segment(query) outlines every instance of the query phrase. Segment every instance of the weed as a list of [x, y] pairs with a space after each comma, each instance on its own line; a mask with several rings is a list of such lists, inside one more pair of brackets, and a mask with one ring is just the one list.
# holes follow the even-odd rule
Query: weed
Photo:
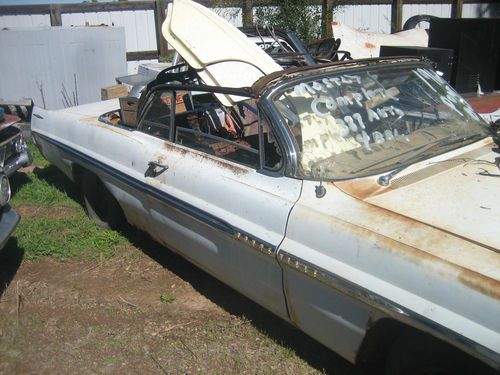
[[169, 295], [162, 295], [164, 294], [160, 295], [160, 301], [164, 303], [171, 303], [176, 300], [175, 296]]
[[28, 259], [34, 259], [43, 256], [51, 256], [62, 260], [73, 257], [79, 257], [86, 256], [94, 259], [98, 259], [102, 256], [108, 258], [112, 256], [114, 252], [114, 248], [118, 245], [126, 243], [125, 238], [115, 231], [107, 230], [103, 230], [97, 227], [95, 223], [88, 218], [82, 209], [76, 211], [71, 218], [61, 219], [57, 219], [42, 217], [35, 217], [21, 221], [16, 230], [15, 235], [17, 238], [17, 246], [26, 250], [25, 257]]
[[59, 171], [55, 167], [51, 166], [43, 169], [37, 168], [34, 171], [27, 174], [28, 180], [25, 184], [22, 179], [26, 180], [26, 176], [19, 173], [14, 175], [11, 179], [11, 184], [14, 188], [14, 193], [11, 202], [13, 206], [24, 204], [55, 205], [61, 205], [77, 207], [80, 204], [69, 196], [79, 196], [77, 188]]
[[[36, 168], [31, 172], [14, 174], [11, 183], [15, 194], [10, 202], [14, 208], [24, 206], [28, 206], [36, 211], [37, 207], [45, 207], [45, 211], [49, 210], [53, 215], [37, 215], [21, 220], [14, 234], [17, 239], [17, 244], [11, 241], [7, 246], [14, 246], [25, 250], [25, 256], [28, 260], [44, 256], [50, 256], [62, 260], [74, 257], [85, 257], [95, 259], [112, 257], [117, 246], [128, 243], [125, 237], [114, 231], [100, 229], [86, 214], [81, 204], [81, 196], [78, 188], [61, 172], [53, 166], [43, 162], [41, 154], [31, 145], [30, 147], [35, 157], [36, 164], [45, 166]], [[65, 215], [59, 215], [62, 211]]]
[[35, 166], [42, 167], [46, 167], [50, 165], [49, 161], [45, 159], [36, 146], [31, 142], [29, 142], [28, 145], [33, 157], [33, 161], [32, 165]]

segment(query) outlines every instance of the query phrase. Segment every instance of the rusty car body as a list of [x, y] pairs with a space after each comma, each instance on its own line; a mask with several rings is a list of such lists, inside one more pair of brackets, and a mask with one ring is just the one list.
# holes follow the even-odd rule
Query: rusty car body
[[[32, 134], [43, 155], [83, 188], [87, 210], [101, 225], [116, 226], [125, 221], [148, 232], [150, 236], [354, 363], [367, 366], [369, 373], [384, 372], [388, 374], [495, 373], [500, 367], [500, 205], [499, 152], [492, 132], [472, 108], [425, 63], [418, 59], [367, 59], [282, 69], [249, 44], [238, 47], [243, 57], [211, 55], [209, 40], [186, 39], [173, 25], [164, 25], [164, 32], [188, 63], [165, 70], [143, 92], [140, 99], [120, 109], [117, 99], [56, 111], [34, 110]], [[203, 12], [196, 23], [204, 34], [203, 17], [212, 17], [199, 5], [184, 0], [169, 5], [170, 18], [183, 13]], [[222, 73], [224, 82], [244, 80], [246, 87], [218, 85]], [[237, 69], [245, 78], [226, 73], [237, 63]], [[231, 34], [226, 43], [243, 43], [240, 38]], [[238, 33], [228, 25], [216, 24], [226, 32]], [[124, 118], [124, 111], [134, 111], [130, 123]], [[182, 43], [190, 46], [184, 55]], [[253, 58], [245, 62], [245, 53]]]

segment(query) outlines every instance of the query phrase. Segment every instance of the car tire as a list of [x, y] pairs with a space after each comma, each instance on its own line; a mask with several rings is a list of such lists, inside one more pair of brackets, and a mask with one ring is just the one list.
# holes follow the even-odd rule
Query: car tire
[[115, 198], [104, 185], [98, 176], [88, 171], [83, 174], [82, 189], [85, 207], [89, 217], [95, 221], [98, 226], [104, 229], [109, 229], [118, 230], [123, 228], [126, 222], [123, 211]]
[[403, 337], [395, 341], [390, 350], [387, 358], [386, 375], [464, 375], [468, 373], [469, 365], [466, 354], [432, 337], [417, 333], [409, 336]]

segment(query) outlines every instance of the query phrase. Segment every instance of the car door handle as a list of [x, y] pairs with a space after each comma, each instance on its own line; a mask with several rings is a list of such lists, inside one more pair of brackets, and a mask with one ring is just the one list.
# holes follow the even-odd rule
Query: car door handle
[[169, 167], [166, 165], [153, 161], [149, 161], [148, 164], [148, 168], [145, 173], [145, 177], [156, 177], [166, 171]]

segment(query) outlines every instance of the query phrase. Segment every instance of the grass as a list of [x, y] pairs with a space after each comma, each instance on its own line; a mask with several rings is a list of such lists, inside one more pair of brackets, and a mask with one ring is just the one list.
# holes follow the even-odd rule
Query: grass
[[[19, 211], [23, 212], [23, 216], [14, 234], [17, 240], [15, 245], [10, 241], [7, 246], [15, 246], [24, 250], [26, 259], [34, 259], [48, 256], [62, 260], [75, 257], [79, 258], [83, 257], [97, 259], [104, 257], [111, 257], [118, 246], [127, 243], [127, 239], [117, 232], [100, 228], [87, 216], [82, 204], [81, 192], [63, 173], [46, 161], [36, 148], [30, 144], [34, 159], [33, 165], [35, 168], [27, 173], [17, 172], [11, 179], [13, 194], [11, 205]], [[41, 209], [45, 214], [30, 215], [30, 212], [37, 212]]]
[[39, 152], [38, 148], [31, 143], [29, 143], [29, 147], [32, 153], [33, 159], [33, 165], [41, 167], [46, 167], [50, 165], [50, 162], [44, 158], [42, 154]]
[[168, 295], [162, 295], [164, 294], [160, 295], [160, 301], [167, 304], [170, 303], [174, 302], [176, 298], [174, 297], [176, 296]]
[[17, 245], [26, 251], [25, 255], [27, 259], [33, 259], [42, 256], [51, 256], [63, 260], [67, 258], [87, 256], [98, 259], [102, 256], [109, 257], [113, 255], [115, 247], [124, 241], [120, 234], [113, 231], [100, 229], [88, 218], [84, 212], [75, 210], [75, 215], [68, 219], [51, 218], [43, 217], [24, 220], [19, 224], [15, 234], [17, 238]]

